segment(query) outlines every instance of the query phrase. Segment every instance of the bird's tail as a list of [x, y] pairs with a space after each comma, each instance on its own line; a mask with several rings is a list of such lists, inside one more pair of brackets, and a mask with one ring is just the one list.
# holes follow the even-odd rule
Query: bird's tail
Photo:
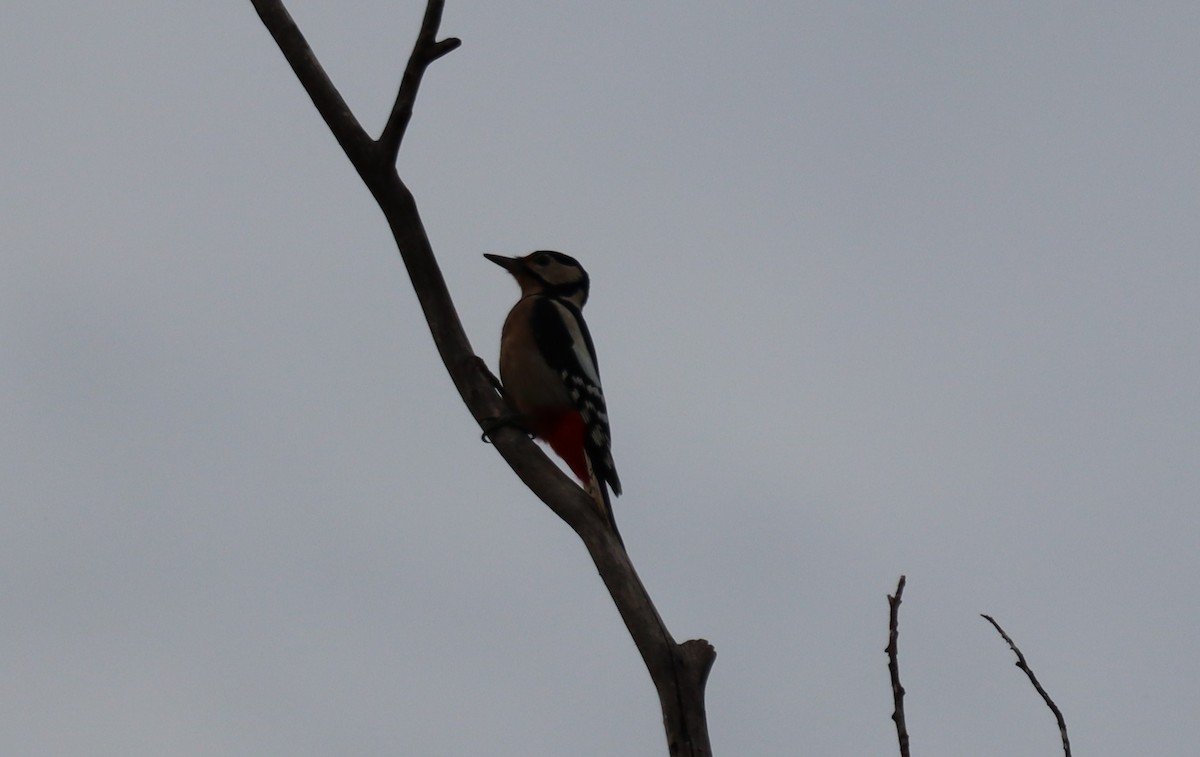
[[608, 523], [614, 535], [622, 546], [625, 546], [617, 526], [611, 502], [611, 497], [607, 486], [596, 476], [589, 458], [588, 467], [587, 490], [595, 502], [602, 516]]

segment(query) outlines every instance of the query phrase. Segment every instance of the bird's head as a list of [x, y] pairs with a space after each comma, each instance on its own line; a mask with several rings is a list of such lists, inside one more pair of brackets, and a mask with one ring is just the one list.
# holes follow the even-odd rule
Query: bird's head
[[589, 276], [576, 259], [559, 252], [542, 250], [533, 252], [525, 256], [512, 258], [486, 253], [484, 257], [502, 267], [514, 276], [521, 288], [522, 297], [533, 295], [545, 295], [569, 301], [581, 309], [586, 302], [589, 290]]

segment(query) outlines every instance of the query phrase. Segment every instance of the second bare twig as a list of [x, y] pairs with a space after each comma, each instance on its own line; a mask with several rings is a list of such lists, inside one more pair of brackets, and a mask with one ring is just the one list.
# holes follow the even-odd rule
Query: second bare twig
[[901, 757], [909, 757], [909, 738], [906, 725], [903, 700], [905, 691], [900, 681], [898, 665], [898, 614], [902, 595], [906, 582], [906, 578], [903, 574], [899, 579], [895, 594], [888, 596], [889, 608], [889, 640], [885, 651], [888, 656], [888, 663], [894, 702], [894, 711], [892, 717], [896, 727]]
[[1010, 637], [992, 617], [986, 614], [980, 615], [993, 626], [1017, 657], [1015, 665], [1025, 673], [1038, 693], [1055, 716], [1060, 733], [1065, 757], [1071, 757], [1071, 751], [1065, 721], [1061, 711], [1042, 686], [1032, 670], [1028, 665], [1023, 654]]

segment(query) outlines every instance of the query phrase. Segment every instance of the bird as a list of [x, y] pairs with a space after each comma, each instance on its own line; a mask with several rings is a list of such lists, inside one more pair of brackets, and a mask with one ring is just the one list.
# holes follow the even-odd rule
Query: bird
[[583, 484], [620, 542], [609, 494], [619, 496], [622, 490], [611, 452], [611, 437], [608, 412], [601, 384], [595, 347], [581, 311], [589, 296], [589, 275], [575, 258], [557, 251], [539, 250], [518, 258], [485, 253], [484, 257], [506, 270], [518, 281], [520, 298], [507, 315], [501, 333], [499, 366], [502, 388], [517, 415], [517, 422], [538, 439], [545, 441]]

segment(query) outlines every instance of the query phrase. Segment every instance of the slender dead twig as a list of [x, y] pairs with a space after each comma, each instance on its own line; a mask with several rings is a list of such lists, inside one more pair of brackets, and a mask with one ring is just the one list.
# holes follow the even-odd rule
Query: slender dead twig
[[412, 194], [397, 173], [396, 159], [411, 116], [419, 87], [428, 66], [460, 45], [456, 38], [437, 40], [444, 0], [427, 0], [425, 14], [388, 120], [378, 141], [369, 137], [330, 80], [281, 0], [250, 0], [333, 135], [379, 205], [392, 232], [440, 356], [465, 405], [498, 452], [532, 491], [580, 536], [647, 667], [658, 693], [671, 757], [711, 757], [704, 702], [705, 685], [716, 653], [704, 639], [677, 644], [661, 619], [626, 552], [585, 491], [568, 478], [523, 432], [512, 426], [496, 426], [495, 420], [512, 414], [468, 340], [431, 247]]
[[426, 68], [434, 61], [458, 48], [461, 43], [456, 37], [439, 41], [435, 38], [440, 24], [443, 7], [442, 2], [428, 2], [427, 7], [413, 52], [406, 66], [394, 104], [379, 141], [388, 159], [394, 163], [408, 125], [411, 119], [418, 89]]
[[900, 681], [898, 663], [898, 615], [902, 595], [906, 582], [906, 578], [903, 574], [899, 579], [894, 595], [888, 595], [889, 609], [889, 640], [886, 648], [894, 705], [892, 717], [896, 727], [901, 757], [910, 757], [909, 746], [909, 736], [907, 730], [903, 702], [905, 691]]
[[986, 614], [980, 615], [993, 626], [1017, 657], [1015, 665], [1025, 673], [1038, 693], [1055, 716], [1060, 733], [1065, 757], [1071, 757], [1071, 752], [1065, 720], [1059, 708], [1051, 698], [1040, 683], [1032, 670], [1028, 665], [1023, 654], [1010, 637], [992, 617]]

